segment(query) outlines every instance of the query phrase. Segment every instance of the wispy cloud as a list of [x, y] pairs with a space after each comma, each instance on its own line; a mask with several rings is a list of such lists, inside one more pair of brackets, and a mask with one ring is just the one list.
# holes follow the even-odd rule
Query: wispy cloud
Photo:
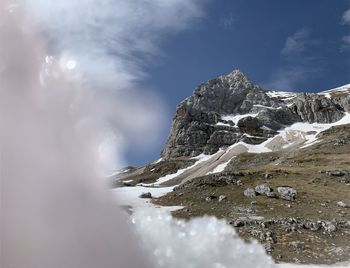
[[98, 78], [102, 82], [127, 87], [132, 82], [142, 79], [146, 74], [146, 67], [149, 61], [159, 57], [160, 53], [160, 43], [165, 37], [191, 27], [195, 21], [203, 16], [203, 4], [207, 1], [193, 0], [127, 0], [87, 0], [83, 1], [77, 0], [61, 0], [54, 4], [50, 1], [42, 0], [27, 0], [40, 25], [50, 38], [54, 44], [53, 51], [65, 52], [74, 56], [80, 63], [86, 74], [91, 77]]
[[285, 43], [285, 45], [281, 52], [282, 56], [288, 56], [292, 55], [299, 54], [305, 51], [307, 43], [309, 42], [310, 30], [306, 28], [302, 28], [297, 31], [291, 36], [288, 37]]
[[312, 55], [312, 48], [320, 43], [320, 41], [312, 38], [312, 32], [310, 28], [303, 27], [290, 36], [286, 38], [285, 44], [280, 53], [283, 62], [281, 68], [275, 69], [270, 80], [264, 85], [267, 87], [272, 89], [287, 90], [295, 90], [303, 82], [307, 79], [314, 76], [322, 71], [322, 64], [320, 59]]
[[[343, 15], [341, 20], [341, 24], [342, 24], [348, 27], [348, 31], [349, 30], [350, 24], [350, 9], [346, 10]], [[342, 44], [341, 49], [342, 51], [349, 50], [350, 50], [350, 35], [346, 35], [342, 37]]]
[[316, 65], [306, 61], [305, 63], [295, 64], [287, 64], [287, 66], [282, 67], [274, 71], [272, 76], [270, 82], [266, 83], [265, 86], [270, 89], [280, 90], [295, 91], [300, 83], [322, 71], [322, 67]]
[[350, 9], [349, 9], [343, 14], [342, 19], [342, 23], [345, 24], [350, 24]]
[[342, 40], [345, 44], [346, 45], [350, 45], [350, 35], [346, 35], [348, 36], [343, 36]]
[[235, 24], [236, 23], [236, 19], [232, 12], [229, 12], [229, 13], [222, 17], [219, 22], [220, 26], [224, 28], [225, 29], [232, 29], [232, 28]]

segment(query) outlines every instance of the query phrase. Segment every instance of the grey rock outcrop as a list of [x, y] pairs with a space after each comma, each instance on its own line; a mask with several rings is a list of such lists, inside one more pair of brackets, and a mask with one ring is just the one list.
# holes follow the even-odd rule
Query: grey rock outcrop
[[294, 105], [290, 107], [297, 115], [299, 115], [302, 120], [312, 123], [316, 122], [321, 123], [331, 123], [340, 120], [344, 115], [344, 110], [341, 106], [336, 104], [330, 99], [322, 95], [317, 94], [313, 93], [302, 93], [297, 95], [293, 101]]
[[335, 96], [332, 100], [334, 103], [343, 109], [347, 112], [350, 112], [350, 94], [348, 93], [349, 94], [344, 94], [337, 96]]
[[266, 184], [260, 184], [262, 185], [257, 185], [255, 188], [256, 193], [260, 194], [261, 195], [267, 195], [271, 193], [272, 191], [272, 189]]
[[294, 188], [290, 187], [278, 187], [277, 190], [279, 194], [280, 198], [288, 201], [292, 201], [296, 200], [297, 196], [297, 192]]
[[139, 198], [150, 199], [152, 198], [152, 196], [151, 192], [145, 192], [147, 193], [142, 193], [139, 197]]
[[256, 196], [257, 195], [255, 191], [256, 190], [252, 188], [248, 188], [244, 191], [243, 195], [244, 193], [244, 196], [251, 198]]
[[335, 96], [331, 98], [326, 94], [304, 93], [289, 93], [288, 98], [272, 94], [253, 84], [239, 70], [235, 70], [230, 74], [218, 77], [200, 85], [196, 88], [192, 95], [179, 104], [176, 110], [168, 140], [162, 154], [163, 160], [185, 156], [196, 156], [202, 153], [213, 154], [221, 148], [225, 148], [240, 141], [250, 144], [259, 144], [276, 135], [279, 130], [294, 123], [302, 121], [308, 122], [329, 123], [337, 121], [344, 116], [344, 111], [350, 111], [350, 94], [340, 97]]

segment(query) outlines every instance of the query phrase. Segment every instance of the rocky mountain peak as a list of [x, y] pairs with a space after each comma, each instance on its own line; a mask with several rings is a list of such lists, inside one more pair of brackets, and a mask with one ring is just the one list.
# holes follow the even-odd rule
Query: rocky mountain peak
[[236, 69], [230, 73], [210, 80], [200, 85], [195, 89], [193, 94], [178, 105], [173, 121], [172, 128], [166, 145], [162, 153], [162, 158], [167, 159], [185, 156], [196, 156], [202, 153], [213, 154], [221, 148], [225, 148], [240, 141], [250, 144], [259, 144], [276, 135], [279, 130], [296, 122], [325, 123], [335, 122], [342, 118], [350, 105], [350, 94], [340, 97], [336, 93], [334, 98], [330, 98], [328, 94], [297, 93], [293, 94], [270, 92], [264, 90], [260, 87], [253, 84], [240, 70]]
[[232, 72], [222, 77], [225, 78], [231, 82], [236, 82], [247, 83], [245, 84], [251, 83], [245, 74], [238, 69], [234, 69]]

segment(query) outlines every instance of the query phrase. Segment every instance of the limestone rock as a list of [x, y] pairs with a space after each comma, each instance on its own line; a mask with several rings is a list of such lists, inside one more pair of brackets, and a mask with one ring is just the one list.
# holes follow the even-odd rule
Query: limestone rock
[[244, 192], [244, 196], [251, 198], [251, 197], [255, 197], [256, 195], [256, 193], [254, 189], [252, 188], [247, 188]]
[[148, 193], [143, 193], [139, 196], [140, 198], [151, 199], [152, 197], [152, 196], [151, 192], [146, 192]]
[[271, 193], [272, 191], [272, 189], [266, 184], [260, 184], [262, 185], [257, 185], [255, 188], [256, 193], [260, 194], [261, 195], [267, 195]]
[[277, 190], [279, 194], [280, 198], [289, 201], [295, 201], [297, 197], [297, 192], [294, 188], [290, 187], [278, 187]]

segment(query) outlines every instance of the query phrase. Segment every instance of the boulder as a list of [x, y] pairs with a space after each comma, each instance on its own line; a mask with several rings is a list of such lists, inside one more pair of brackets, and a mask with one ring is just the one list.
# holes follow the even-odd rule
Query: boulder
[[217, 199], [217, 197], [213, 195], [211, 195], [207, 197], [206, 196], [205, 201], [210, 202], [216, 199]]
[[340, 202], [337, 202], [337, 205], [342, 208], [350, 208], [350, 206], [346, 203], [342, 201], [338, 201]]
[[255, 192], [261, 195], [267, 195], [272, 192], [272, 190], [269, 185], [265, 184], [260, 184], [262, 185], [257, 185], [255, 188]]
[[220, 195], [218, 201], [221, 202], [227, 199], [228, 198], [224, 195]]
[[340, 177], [344, 176], [348, 174], [348, 172], [343, 170], [331, 170], [333, 171], [328, 171], [327, 174], [332, 175], [330, 176]]
[[323, 221], [322, 226], [326, 232], [331, 233], [336, 231], [337, 229], [336, 225], [331, 222], [327, 221], [325, 222], [324, 223]]
[[294, 188], [290, 187], [278, 187], [277, 190], [278, 193], [280, 198], [284, 200], [291, 201], [295, 201], [297, 197], [297, 192]]
[[256, 196], [257, 195], [254, 189], [252, 188], [247, 188], [244, 192], [244, 196], [251, 198]]
[[151, 199], [152, 197], [152, 196], [151, 192], [145, 192], [147, 193], [143, 193], [138, 197], [140, 198]]

